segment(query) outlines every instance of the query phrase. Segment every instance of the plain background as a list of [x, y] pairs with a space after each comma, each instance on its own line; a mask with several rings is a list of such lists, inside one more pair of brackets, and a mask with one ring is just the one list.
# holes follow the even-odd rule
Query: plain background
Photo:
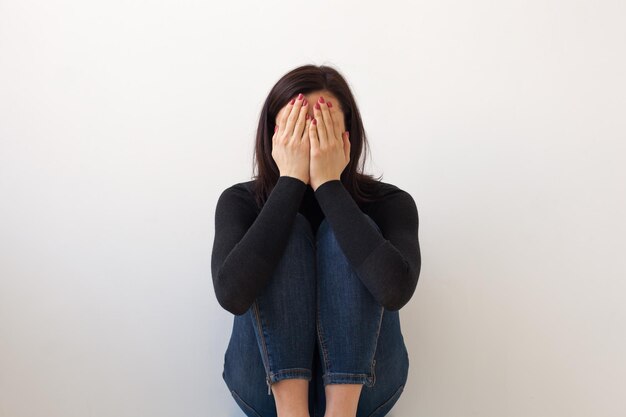
[[239, 2], [109, 0], [105, 1], [0, 0], [0, 417], [159, 417], [242, 416], [220, 376], [233, 317], [216, 303], [210, 273], [215, 204], [222, 189], [251, 178], [253, 141], [261, 106], [272, 85], [288, 70], [306, 63], [333, 65], [347, 77], [360, 106], [372, 149], [367, 170], [410, 192], [418, 205], [423, 266], [416, 294], [400, 314], [411, 361], [408, 385], [390, 416], [527, 417], [623, 416], [626, 339], [625, 182], [626, 98], [626, 2], [616, 1], [527, 0], [523, 1]]

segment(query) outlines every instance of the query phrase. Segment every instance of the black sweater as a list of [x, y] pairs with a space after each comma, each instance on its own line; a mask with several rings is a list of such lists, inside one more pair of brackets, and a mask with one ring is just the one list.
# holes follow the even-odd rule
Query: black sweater
[[[293, 223], [298, 212], [304, 214], [316, 232], [321, 221], [326, 217], [344, 254], [364, 285], [381, 305], [391, 311], [399, 310], [409, 301], [415, 291], [421, 267], [421, 257], [418, 239], [418, 214], [416, 204], [409, 193], [389, 183], [379, 182], [379, 200], [359, 207], [340, 180], [326, 181], [314, 191], [310, 185], [295, 177], [280, 176], [262, 208], [258, 208], [252, 193], [253, 181], [237, 183], [224, 190], [218, 198], [215, 215], [215, 234], [211, 260], [212, 279], [218, 303], [226, 310], [236, 315], [244, 314], [268, 282], [286, 246]], [[366, 219], [364, 213], [368, 214], [381, 230], [383, 235]]]

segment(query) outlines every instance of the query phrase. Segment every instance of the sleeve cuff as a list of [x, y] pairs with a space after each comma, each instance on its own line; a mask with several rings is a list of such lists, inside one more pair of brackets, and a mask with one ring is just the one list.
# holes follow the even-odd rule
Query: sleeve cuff
[[277, 183], [279, 182], [283, 183], [287, 183], [294, 187], [299, 187], [306, 188], [307, 184], [303, 181], [297, 178], [289, 176], [283, 175], [284, 176], [279, 176]]
[[331, 180], [324, 183], [317, 187], [315, 191], [316, 196], [317, 195], [321, 195], [334, 192], [339, 188], [343, 187], [343, 185], [339, 179], [335, 179], [337, 180]]

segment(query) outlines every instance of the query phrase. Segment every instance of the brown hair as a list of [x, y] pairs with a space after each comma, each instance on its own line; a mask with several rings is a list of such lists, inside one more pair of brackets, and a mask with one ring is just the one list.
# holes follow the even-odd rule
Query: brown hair
[[254, 155], [253, 167], [258, 167], [258, 173], [253, 177], [255, 199], [259, 207], [263, 206], [279, 177], [279, 170], [272, 156], [272, 140], [277, 114], [291, 99], [299, 93], [306, 94], [316, 91], [325, 90], [331, 92], [337, 99], [344, 114], [346, 130], [350, 132], [349, 138], [351, 151], [350, 160], [339, 178], [348, 191], [358, 204], [375, 201], [375, 192], [383, 175], [377, 178], [363, 173], [364, 164], [369, 148], [361, 117], [353, 95], [344, 77], [335, 69], [328, 66], [304, 65], [293, 69], [281, 77], [270, 91], [262, 108], [257, 131]]

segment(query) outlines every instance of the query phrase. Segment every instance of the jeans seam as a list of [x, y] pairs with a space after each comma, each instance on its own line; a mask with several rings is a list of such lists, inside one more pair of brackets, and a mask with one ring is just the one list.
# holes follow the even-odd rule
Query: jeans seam
[[258, 305], [258, 301], [255, 299], [253, 303], [253, 308], [255, 319], [257, 323], [262, 347], [262, 351], [266, 373], [266, 383], [268, 386], [268, 395], [271, 395], [271, 382], [270, 373], [271, 373], [269, 360], [269, 356], [265, 340], [264, 332], [260, 315], [260, 311]]
[[323, 331], [321, 327], [320, 304], [320, 299], [319, 288], [317, 288], [316, 305], [317, 303], [317, 314], [316, 312], [317, 320], [316, 325], [317, 333], [323, 360], [323, 373], [326, 373], [330, 367], [330, 362], [329, 364], [328, 356], [325, 345], [323, 339]]
[[372, 386], [374, 386], [376, 381], [376, 377], [375, 368], [376, 361], [375, 356], [376, 358], [376, 352], [381, 328], [384, 315], [384, 307], [381, 307], [381, 311], [380, 318], [376, 335], [374, 346], [374, 356], [371, 367], [372, 379]]

